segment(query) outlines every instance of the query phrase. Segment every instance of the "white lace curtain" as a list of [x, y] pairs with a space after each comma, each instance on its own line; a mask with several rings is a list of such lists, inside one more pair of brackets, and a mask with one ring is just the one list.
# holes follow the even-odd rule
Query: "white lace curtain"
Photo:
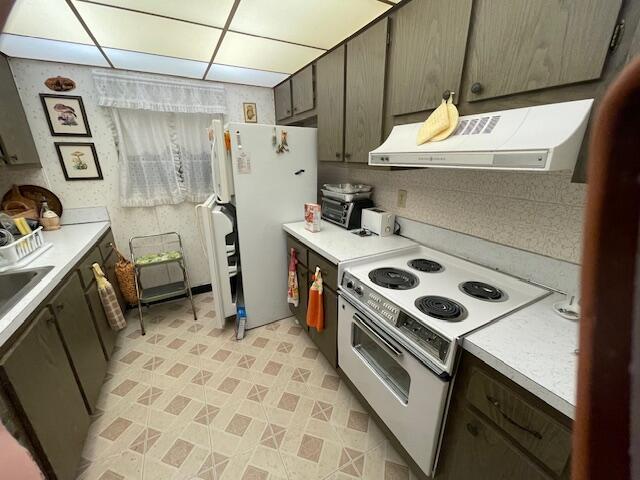
[[99, 96], [99, 104], [110, 110], [119, 157], [120, 197], [122, 206], [138, 207], [180, 203], [185, 201], [198, 202], [204, 201], [212, 190], [210, 159], [210, 146], [206, 130], [214, 116], [221, 118], [226, 111], [226, 103], [224, 87], [214, 84], [209, 85], [195, 82], [163, 79], [149, 75], [114, 72], [94, 71], [94, 80]]

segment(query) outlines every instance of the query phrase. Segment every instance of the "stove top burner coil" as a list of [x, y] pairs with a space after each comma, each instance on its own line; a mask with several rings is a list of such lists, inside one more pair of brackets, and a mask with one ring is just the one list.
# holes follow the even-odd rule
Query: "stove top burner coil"
[[435, 261], [423, 258], [419, 258], [408, 261], [408, 266], [422, 272], [431, 273], [438, 273], [443, 271], [444, 267], [439, 263]]
[[407, 271], [401, 269], [386, 267], [371, 270], [368, 275], [370, 279], [375, 284], [387, 288], [397, 290], [407, 290], [416, 287], [419, 282], [418, 278], [413, 274]]
[[456, 302], [447, 298], [438, 296], [425, 296], [418, 298], [415, 302], [415, 306], [423, 313], [432, 317], [450, 322], [457, 322], [463, 320], [466, 316], [466, 311], [464, 307]]
[[498, 301], [505, 300], [506, 296], [503, 291], [489, 284], [477, 281], [470, 281], [460, 284], [460, 290], [468, 295], [477, 299], [488, 301]]

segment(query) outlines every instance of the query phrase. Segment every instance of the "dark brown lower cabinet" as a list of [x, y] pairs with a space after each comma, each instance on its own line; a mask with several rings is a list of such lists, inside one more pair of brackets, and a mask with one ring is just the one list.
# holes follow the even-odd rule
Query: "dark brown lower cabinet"
[[[287, 234], [287, 248], [288, 256], [291, 248], [295, 249], [298, 260], [297, 270], [300, 299], [298, 307], [290, 306], [291, 311], [317, 347], [333, 367], [337, 368], [337, 327], [338, 305], [336, 292], [338, 283], [337, 272], [337, 266], [291, 236]], [[307, 327], [306, 319], [309, 293], [316, 267], [321, 269], [323, 280], [323, 286], [324, 329], [320, 334], [316, 329]]]
[[76, 469], [90, 421], [82, 396], [75, 379], [56, 325], [55, 317], [48, 308], [44, 308], [31, 323], [27, 329], [12, 346], [0, 363], [3, 383], [16, 405], [24, 417], [24, 421], [37, 439], [37, 447], [43, 451], [43, 460], [51, 471], [47, 478], [56, 478], [60, 480], [74, 479]]
[[95, 328], [99, 335], [105, 357], [107, 360], [111, 358], [116, 342], [118, 333], [111, 328], [106, 317], [97, 288], [97, 283], [95, 281], [85, 292], [85, 298], [93, 315], [94, 323]]
[[311, 339], [320, 351], [335, 369], [337, 366], [337, 340], [338, 318], [338, 303], [337, 294], [331, 290], [325, 287], [323, 290], [324, 325], [324, 329], [321, 333], [314, 328], [309, 328], [309, 334]]
[[452, 435], [455, 439], [455, 444], [448, 444], [453, 451], [448, 456], [449, 470], [446, 479], [453, 480], [548, 480], [552, 478], [543, 474], [527, 457], [523, 455], [496, 430], [467, 408], [458, 411]]
[[89, 413], [93, 413], [105, 375], [107, 365], [99, 338], [95, 328], [91, 312], [84, 297], [81, 283], [78, 275], [74, 272], [59, 289], [57, 294], [51, 299], [51, 305], [64, 343], [83, 393]]
[[467, 352], [463, 352], [455, 383], [446, 423], [442, 447], [436, 473], [436, 480], [568, 480], [570, 476], [571, 434], [571, 421], [563, 415], [501, 374]]

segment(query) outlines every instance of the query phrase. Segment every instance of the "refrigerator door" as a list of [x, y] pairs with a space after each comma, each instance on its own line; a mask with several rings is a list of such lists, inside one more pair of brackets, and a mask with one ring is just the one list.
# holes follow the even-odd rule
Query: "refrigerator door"
[[234, 193], [233, 188], [231, 156], [226, 152], [224, 137], [224, 128], [221, 120], [213, 119], [211, 125], [212, 139], [211, 158], [214, 192], [217, 196], [219, 203], [225, 204], [230, 202], [231, 198]]
[[[287, 259], [284, 233], [282, 224], [303, 219], [304, 203], [316, 202], [317, 182], [317, 132], [316, 128], [286, 127], [269, 125], [232, 123], [227, 126], [231, 133], [233, 172], [238, 233], [242, 273], [242, 280], [247, 317], [247, 328], [254, 328], [292, 315], [287, 305]], [[287, 132], [288, 151], [278, 154], [273, 139], [279, 143], [283, 129]]]
[[236, 314], [230, 283], [233, 273], [227, 262], [229, 248], [226, 245], [225, 239], [227, 235], [233, 232], [233, 222], [224, 211], [223, 207], [217, 204], [215, 193], [202, 204], [196, 206], [196, 210], [201, 238], [208, 260], [211, 278], [212, 291], [217, 314], [214, 320], [216, 328], [224, 328], [225, 318]]

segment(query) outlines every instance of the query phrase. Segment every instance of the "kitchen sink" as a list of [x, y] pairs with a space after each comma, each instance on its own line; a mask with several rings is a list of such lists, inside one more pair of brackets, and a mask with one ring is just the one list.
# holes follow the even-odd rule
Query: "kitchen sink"
[[26, 295], [34, 286], [38, 284], [53, 267], [49, 266], [37, 268], [27, 269], [14, 272], [9, 272], [0, 274], [0, 318]]

